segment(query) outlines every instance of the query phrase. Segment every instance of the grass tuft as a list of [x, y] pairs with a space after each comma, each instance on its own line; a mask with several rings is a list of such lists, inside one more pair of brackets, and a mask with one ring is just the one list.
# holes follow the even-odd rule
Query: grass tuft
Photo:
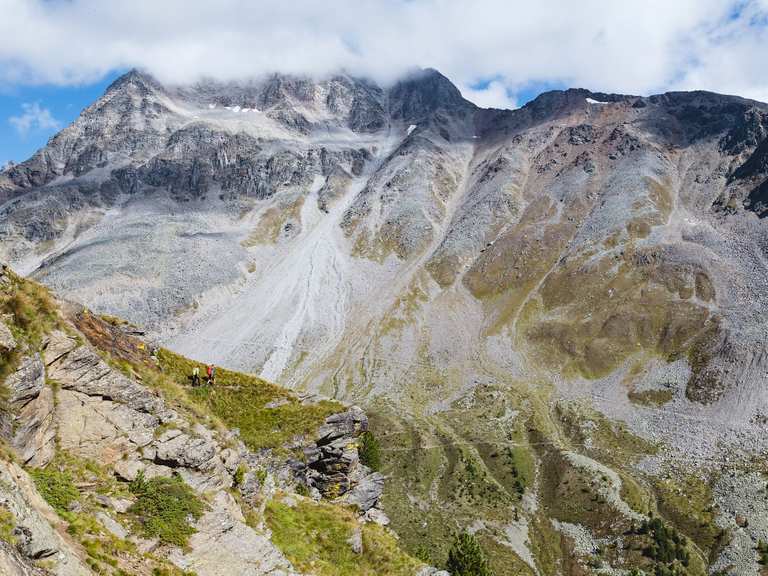
[[378, 441], [373, 433], [369, 431], [365, 431], [360, 437], [359, 456], [362, 463], [366, 466], [375, 471], [381, 470], [381, 459], [380, 446]]

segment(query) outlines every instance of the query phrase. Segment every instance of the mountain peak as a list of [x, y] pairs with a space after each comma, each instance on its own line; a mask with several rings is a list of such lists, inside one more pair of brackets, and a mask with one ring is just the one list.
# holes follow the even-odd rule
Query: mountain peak
[[427, 68], [413, 72], [393, 86], [390, 91], [390, 108], [392, 117], [415, 122], [439, 110], [454, 112], [470, 112], [476, 110], [477, 106], [464, 98], [458, 88], [447, 78], [435, 69]]
[[135, 68], [133, 68], [113, 81], [107, 88], [104, 94], [109, 94], [118, 90], [133, 86], [144, 92], [148, 92], [154, 90], [162, 90], [162, 85], [156, 79], [147, 73]]

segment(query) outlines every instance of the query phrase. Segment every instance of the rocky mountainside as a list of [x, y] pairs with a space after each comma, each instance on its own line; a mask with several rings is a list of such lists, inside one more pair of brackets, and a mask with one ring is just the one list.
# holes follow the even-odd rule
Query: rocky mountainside
[[[195, 364], [164, 350], [153, 351], [130, 327], [111, 318], [103, 319], [71, 303], [60, 310], [43, 289], [19, 278], [4, 267], [1, 275], [3, 368], [7, 398], [1, 412], [3, 456], [0, 460], [0, 567], [4, 575], [51, 574], [81, 576], [91, 574], [198, 574], [289, 575], [330, 573], [322, 566], [336, 564], [334, 574], [350, 573], [341, 562], [354, 563], [353, 574], [374, 574], [379, 567], [392, 574], [432, 574], [436, 572], [398, 549], [395, 538], [385, 527], [390, 520], [377, 508], [384, 477], [362, 463], [357, 449], [367, 428], [367, 416], [358, 408], [324, 400], [296, 397], [261, 380], [222, 371], [215, 386], [190, 387], [178, 367]], [[228, 397], [249, 400], [247, 409], [255, 422], [238, 430], [226, 427], [233, 415], [217, 406]], [[268, 429], [269, 418], [278, 423], [279, 433]]]
[[364, 406], [382, 446], [387, 483], [381, 502], [407, 550], [440, 564], [453, 531], [468, 529], [478, 537], [498, 574], [582, 574], [600, 570], [687, 573], [759, 574], [759, 540], [768, 540], [764, 514], [768, 410], [768, 332], [764, 318], [768, 304], [768, 105], [702, 91], [639, 97], [574, 90], [547, 92], [517, 111], [478, 109], [437, 71], [424, 70], [388, 87], [343, 75], [321, 80], [276, 75], [247, 82], [165, 86], [136, 71], [126, 75], [31, 159], [0, 173], [0, 255], [18, 269], [95, 311], [126, 317], [175, 352]]

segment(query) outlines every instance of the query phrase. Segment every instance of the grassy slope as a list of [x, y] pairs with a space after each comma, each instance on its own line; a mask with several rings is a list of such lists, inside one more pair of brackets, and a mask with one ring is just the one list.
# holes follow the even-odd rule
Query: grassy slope
[[[471, 402], [462, 402], [461, 407], [442, 414], [440, 419], [406, 420], [384, 405], [371, 412], [372, 426], [381, 441], [385, 473], [390, 476], [385, 490], [384, 507], [393, 519], [393, 525], [408, 550], [438, 565], [445, 561], [450, 534], [483, 520], [478, 536], [498, 575], [532, 572], [507, 543], [503, 527], [518, 517], [529, 520], [528, 544], [540, 573], [588, 574], [598, 566], [612, 565], [628, 570], [636, 568], [652, 573], [658, 567], [673, 565], [647, 556], [652, 538], [647, 534], [632, 533], [632, 521], [618, 512], [602, 492], [609, 480], [574, 467], [564, 455], [568, 452], [579, 452], [616, 471], [621, 481], [620, 497], [630, 509], [643, 514], [654, 513], [691, 540], [686, 546], [690, 559], [688, 567], [677, 566], [681, 575], [703, 575], [717, 532], [712, 516], [705, 514], [712, 495], [703, 494], [685, 504], [671, 501], [669, 493], [662, 495], [653, 479], [637, 472], [633, 464], [657, 451], [657, 447], [629, 433], [626, 428], [577, 403], [560, 403], [553, 410], [537, 396], [542, 390], [523, 386], [477, 391]], [[552, 520], [578, 524], [614, 544], [600, 548], [596, 554], [584, 556], [576, 552], [572, 541], [553, 528]], [[533, 512], [520, 500], [519, 487], [525, 495], [538, 498], [538, 511]], [[504, 419], [514, 409], [514, 417]]]
[[4, 268], [6, 282], [0, 286], [0, 313], [6, 320], [5, 322], [11, 331], [18, 345], [14, 351], [0, 353], [0, 381], [4, 381], [5, 377], [15, 369], [21, 356], [22, 350], [39, 350], [43, 336], [53, 328], [61, 325], [57, 312], [57, 306], [46, 289], [35, 282], [26, 281], [9, 270]]
[[[394, 537], [376, 524], [359, 524], [353, 511], [326, 504], [313, 504], [305, 500], [297, 502], [285, 499], [272, 501], [267, 505], [266, 519], [274, 540], [298, 570], [320, 576], [372, 576], [382, 574], [397, 576], [412, 576], [422, 564], [402, 551]], [[349, 541], [358, 530], [363, 551], [356, 553], [350, 545]]]
[[92, 344], [103, 353], [108, 361], [124, 372], [140, 378], [144, 384], [160, 391], [171, 404], [191, 418], [238, 429], [245, 444], [252, 450], [285, 448], [297, 439], [314, 433], [329, 415], [345, 410], [340, 403], [325, 399], [315, 403], [303, 403], [289, 391], [255, 376], [216, 367], [216, 386], [191, 387], [192, 368], [198, 367], [203, 380], [206, 365], [164, 349], [158, 350], [156, 362], [143, 341], [120, 330], [121, 323], [110, 317], [104, 318], [82, 311], [73, 315], [73, 322]]
[[[324, 400], [314, 404], [303, 404], [290, 392], [255, 376], [216, 368], [216, 386], [204, 386], [188, 389], [188, 396], [194, 403], [218, 417], [229, 427], [239, 429], [242, 440], [253, 450], [281, 447], [296, 438], [314, 433], [328, 416], [344, 409], [342, 405], [334, 401]], [[161, 373], [181, 385], [188, 383], [193, 367], [198, 366], [201, 374], [205, 374], [205, 365], [163, 349], [158, 354]]]

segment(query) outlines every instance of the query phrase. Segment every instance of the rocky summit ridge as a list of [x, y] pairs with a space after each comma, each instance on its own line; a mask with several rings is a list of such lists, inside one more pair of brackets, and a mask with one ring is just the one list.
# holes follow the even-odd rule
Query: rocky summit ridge
[[[764, 318], [768, 303], [768, 104], [707, 92], [675, 92], [645, 97], [575, 89], [547, 92], [517, 110], [482, 109], [468, 102], [440, 72], [422, 69], [389, 86], [342, 74], [320, 79], [275, 75], [239, 82], [167, 86], [136, 70], [122, 77], [33, 157], [0, 173], [0, 255], [16, 269], [96, 312], [126, 318], [173, 352], [278, 382], [302, 394], [316, 394], [361, 405], [381, 446], [384, 490], [378, 501], [408, 554], [442, 565], [455, 532], [472, 531], [497, 574], [760, 574], [768, 536], [765, 515], [768, 337]], [[335, 472], [313, 460], [346, 451], [334, 441], [292, 462], [294, 478]], [[224, 393], [205, 404], [247, 425], [249, 400]], [[251, 442], [281, 434], [273, 430], [251, 430]]]

